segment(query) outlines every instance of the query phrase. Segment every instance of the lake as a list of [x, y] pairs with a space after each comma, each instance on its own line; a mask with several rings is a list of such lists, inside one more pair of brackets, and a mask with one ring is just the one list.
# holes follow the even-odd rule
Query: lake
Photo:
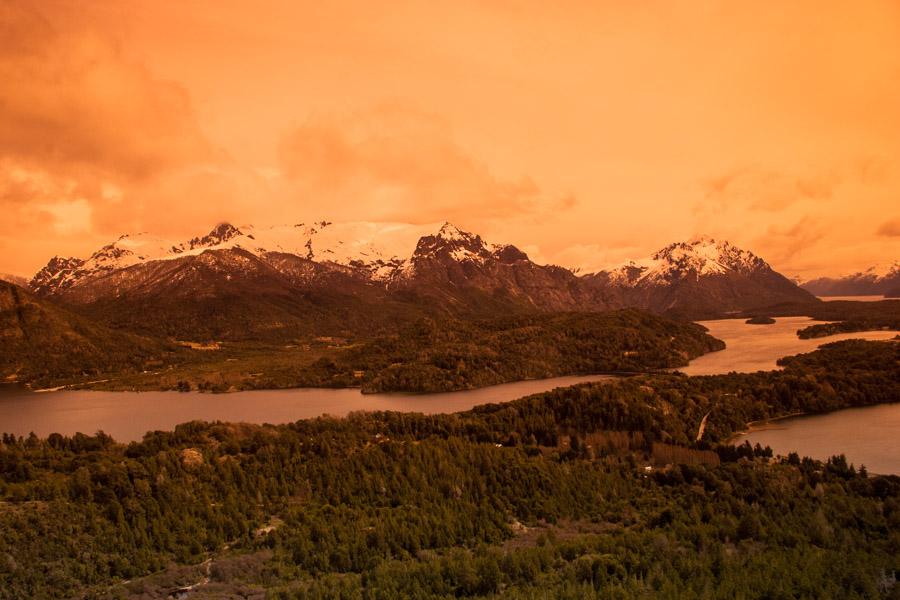
[[859, 295], [855, 296], [818, 296], [818, 299], [826, 302], [833, 301], [851, 301], [874, 302], [880, 301], [888, 299], [881, 295]]
[[775, 421], [755, 428], [751, 431], [736, 438], [735, 443], [741, 444], [745, 441], [771, 447], [776, 454], [785, 455], [793, 451], [800, 455], [825, 460], [836, 454], [845, 454], [849, 462], [857, 466], [864, 465], [872, 473], [900, 475], [900, 403], [869, 407], [848, 409], [821, 415], [804, 416]]
[[761, 370], [772, 370], [778, 368], [776, 361], [781, 357], [814, 351], [820, 345], [848, 339], [886, 340], [897, 336], [897, 331], [881, 331], [850, 333], [806, 340], [796, 337], [797, 330], [821, 322], [805, 317], [778, 317], [774, 325], [747, 325], [744, 319], [731, 319], [699, 322], [709, 329], [710, 334], [726, 343], [725, 350], [704, 355], [692, 361], [689, 366], [678, 370], [690, 375], [707, 375], [734, 372], [753, 372]]
[[0, 386], [0, 432], [28, 435], [32, 431], [42, 438], [54, 432], [71, 435], [76, 432], [91, 433], [102, 430], [118, 441], [139, 441], [147, 430], [172, 430], [175, 425], [194, 420], [279, 424], [328, 414], [339, 418], [351, 412], [383, 410], [432, 414], [464, 411], [481, 404], [505, 402], [528, 395], [574, 384], [613, 378], [607, 375], [593, 375], [523, 381], [464, 391], [429, 394], [413, 394], [395, 393], [363, 394], [357, 389], [301, 388], [297, 389], [244, 391], [224, 394], [162, 392], [61, 391], [38, 393], [10, 386]]
[[[383, 410], [430, 413], [448, 413], [466, 410], [481, 404], [503, 402], [560, 387], [611, 378], [602, 374], [524, 381], [465, 391], [434, 394], [362, 394], [356, 389], [300, 389], [251, 391], [222, 394], [163, 392], [122, 392], [64, 391], [37, 393], [10, 386], [0, 386], [0, 431], [24, 436], [33, 431], [42, 438], [54, 432], [71, 435], [76, 432], [91, 433], [102, 430], [121, 442], [140, 440], [145, 432], [151, 430], [170, 430], [177, 424], [193, 420], [263, 423], [283, 423], [328, 414], [339, 417], [354, 411]], [[680, 371], [694, 375], [776, 369], [775, 361], [782, 356], [810, 351], [822, 344], [847, 338], [888, 339], [897, 333], [883, 331], [841, 335], [803, 341], [796, 337], [796, 330], [814, 322], [806, 317], [779, 318], [774, 325], [748, 325], [741, 319], [702, 322], [713, 335], [726, 341], [727, 349], [697, 358]]]

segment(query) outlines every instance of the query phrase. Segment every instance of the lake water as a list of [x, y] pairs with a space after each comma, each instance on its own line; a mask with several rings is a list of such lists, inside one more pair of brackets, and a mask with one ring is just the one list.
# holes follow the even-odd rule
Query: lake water
[[[383, 410], [430, 413], [448, 413], [466, 410], [481, 404], [503, 402], [559, 387], [610, 378], [600, 375], [524, 381], [467, 391], [433, 394], [362, 394], [356, 389], [300, 389], [253, 391], [222, 394], [163, 392], [120, 392], [64, 391], [37, 393], [10, 386], [0, 386], [0, 431], [24, 436], [33, 431], [42, 438], [54, 432], [71, 435], [76, 432], [91, 433], [101, 430], [121, 441], [139, 440], [148, 430], [171, 430], [177, 424], [193, 420], [263, 423], [283, 423], [328, 414], [339, 417], [354, 411]], [[778, 318], [774, 325], [748, 325], [741, 319], [702, 322], [713, 335], [727, 342], [726, 350], [699, 357], [681, 371], [692, 375], [771, 370], [779, 357], [813, 350], [821, 344], [848, 338], [889, 339], [897, 333], [883, 331], [841, 335], [813, 340], [799, 340], [795, 331], [815, 321], [804, 317]]]
[[882, 295], [859, 295], [857, 296], [818, 296], [819, 299], [826, 302], [833, 301], [851, 301], [874, 302], [887, 299]]
[[804, 327], [821, 322], [805, 317], [784, 317], [776, 319], [776, 323], [769, 325], [747, 325], [744, 319], [731, 319], [700, 322], [710, 330], [710, 334], [726, 342], [726, 350], [710, 353], [693, 360], [690, 365], [679, 370], [690, 375], [706, 375], [734, 372], [751, 372], [777, 369], [776, 359], [786, 356], [814, 351], [819, 345], [847, 339], [885, 340], [897, 336], [897, 331], [858, 332], [805, 340], [797, 337], [796, 332]]
[[71, 435], [76, 432], [91, 433], [102, 430], [118, 441], [139, 441], [147, 430], [172, 430], [175, 425], [194, 420], [280, 424], [327, 414], [338, 418], [351, 412], [380, 410], [427, 413], [449, 413], [467, 410], [477, 405], [510, 401], [524, 396], [574, 384], [609, 379], [606, 374], [523, 381], [465, 391], [431, 394], [363, 394], [357, 389], [332, 389], [310, 388], [248, 391], [223, 394], [164, 392], [131, 392], [63, 391], [37, 393], [10, 386], [0, 386], [0, 432], [28, 435], [32, 431], [42, 438], [54, 432]]
[[804, 416], [776, 421], [759, 427], [736, 438], [736, 443], [748, 442], [771, 447], [776, 454], [785, 455], [793, 451], [800, 455], [825, 460], [836, 454], [845, 454], [849, 462], [857, 466], [864, 465], [872, 473], [900, 475], [900, 403], [862, 408], [848, 409], [822, 415]]

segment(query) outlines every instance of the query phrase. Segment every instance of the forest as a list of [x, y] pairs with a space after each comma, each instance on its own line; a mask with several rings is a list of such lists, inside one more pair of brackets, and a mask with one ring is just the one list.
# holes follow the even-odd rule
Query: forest
[[538, 313], [473, 320], [422, 318], [389, 334], [358, 338], [318, 337], [293, 340], [291, 344], [276, 346], [243, 342], [222, 342], [215, 350], [173, 355], [174, 365], [137, 372], [113, 374], [109, 381], [93, 385], [105, 389], [160, 389], [220, 392], [235, 390], [299, 387], [360, 387], [365, 392], [397, 391], [414, 392], [435, 392], [468, 389], [520, 380], [582, 374], [647, 372], [686, 365], [689, 360], [708, 352], [724, 349], [724, 343], [710, 336], [703, 326], [674, 320], [633, 309], [598, 313]]
[[[783, 371], [692, 377], [676, 374], [645, 374], [605, 383], [578, 385], [457, 414], [359, 413], [344, 419], [319, 418], [276, 427], [192, 422], [124, 446], [105, 435], [2, 437], [0, 448], [0, 598], [160, 598], [196, 583], [186, 597], [311, 598], [623, 598], [646, 597], [764, 598], [900, 598], [900, 477], [873, 475], [839, 455], [823, 463], [794, 455], [775, 459], [767, 448], [731, 445], [728, 440], [748, 422], [799, 412], [815, 412], [894, 401], [900, 398], [900, 343], [846, 341], [783, 360]], [[698, 426], [706, 415], [708, 424], [698, 442]]]
[[[520, 380], [579, 374], [643, 372], [687, 365], [689, 360], [708, 352], [723, 349], [724, 343], [710, 336], [701, 325], [679, 322], [634, 309], [600, 313], [548, 313], [470, 321], [423, 319], [393, 335], [381, 336], [350, 348], [332, 358], [322, 358], [296, 375], [303, 385], [344, 387], [358, 385], [366, 392], [400, 391], [415, 392], [439, 392], [474, 388]], [[272, 381], [260, 377], [255, 381], [263, 387], [278, 387]]]

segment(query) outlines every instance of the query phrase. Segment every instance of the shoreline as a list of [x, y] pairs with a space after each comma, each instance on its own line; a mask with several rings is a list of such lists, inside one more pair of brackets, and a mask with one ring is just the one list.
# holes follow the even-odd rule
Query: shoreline
[[748, 422], [742, 430], [731, 435], [724, 443], [733, 445], [737, 445], [738, 438], [754, 432], [770, 429], [769, 425], [781, 421], [797, 417], [814, 415], [819, 414], [827, 414], [850, 408], [858, 408], [856, 407], [845, 407], [821, 413], [811, 413], [800, 411], [772, 418]]
[[93, 385], [112, 381], [110, 379], [68, 384], [45, 388], [33, 389], [26, 384], [10, 384], [11, 387], [16, 387], [29, 394], [39, 393], [43, 394], [61, 391], [83, 391], [103, 393], [123, 393], [166, 392], [196, 394], [223, 395], [248, 392], [294, 390], [359, 390], [362, 395], [396, 394], [417, 395], [450, 394], [480, 390], [499, 386], [572, 377], [625, 378], [646, 375], [668, 374], [672, 372], [667, 370], [648, 370], [644, 371], [603, 371], [592, 373], [573, 373], [554, 375], [546, 377], [533, 377], [493, 383], [487, 385], [446, 390], [430, 391], [391, 390], [367, 391], [360, 385], [344, 386], [315, 386], [305, 385], [274, 387], [234, 388], [218, 391], [192, 389], [188, 391], [182, 391], [170, 388], [154, 387], [144, 387], [137, 389], [131, 387], [96, 389]]

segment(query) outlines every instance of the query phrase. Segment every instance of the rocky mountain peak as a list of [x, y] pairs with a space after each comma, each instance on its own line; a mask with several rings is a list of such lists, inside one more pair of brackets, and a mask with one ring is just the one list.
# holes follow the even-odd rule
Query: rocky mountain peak
[[188, 244], [191, 249], [216, 246], [227, 242], [244, 234], [238, 229], [226, 221], [218, 224], [206, 235], [202, 237], [196, 237], [190, 240]]
[[420, 239], [412, 258], [414, 262], [422, 259], [444, 257], [449, 258], [457, 262], [468, 260], [482, 261], [492, 256], [495, 248], [485, 243], [480, 236], [462, 230], [446, 221], [435, 235], [424, 236]]

